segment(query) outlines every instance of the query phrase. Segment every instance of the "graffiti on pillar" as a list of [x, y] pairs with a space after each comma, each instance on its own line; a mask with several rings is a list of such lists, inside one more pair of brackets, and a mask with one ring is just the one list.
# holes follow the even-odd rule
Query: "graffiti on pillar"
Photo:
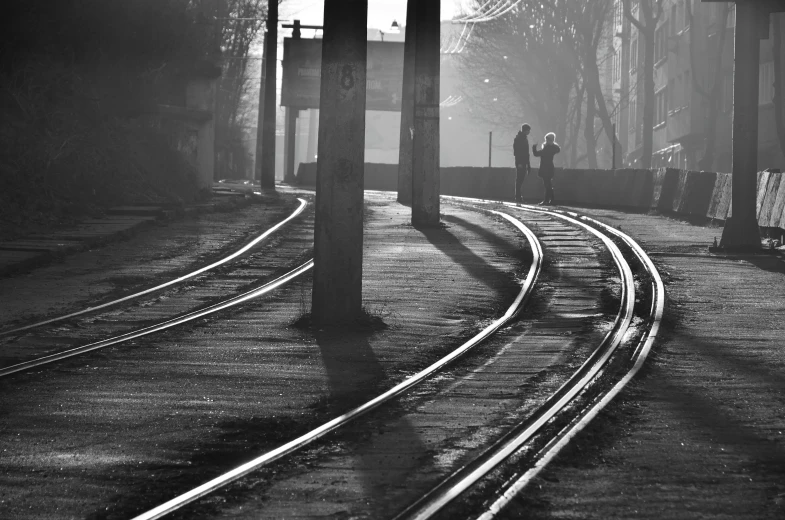
[[340, 80], [341, 85], [343, 89], [348, 90], [352, 89], [355, 85], [354, 72], [350, 65], [346, 64], [342, 68]]

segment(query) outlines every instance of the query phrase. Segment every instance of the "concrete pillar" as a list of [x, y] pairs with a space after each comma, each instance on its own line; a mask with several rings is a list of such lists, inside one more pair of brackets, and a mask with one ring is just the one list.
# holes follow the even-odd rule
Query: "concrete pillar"
[[368, 0], [324, 0], [324, 36], [322, 42], [322, 58], [315, 216], [314, 250], [315, 262], [313, 277], [312, 318], [314, 325], [329, 325], [352, 322], [362, 315], [363, 176], [364, 166], [366, 83]]
[[439, 106], [440, 42], [440, 0], [420, 0], [416, 6], [415, 51], [414, 92], [414, 139], [412, 151], [412, 224], [416, 226], [438, 226], [440, 209], [439, 192]]
[[309, 119], [308, 140], [306, 162], [314, 162], [316, 158], [317, 152], [318, 130], [318, 125], [319, 115], [317, 109], [309, 109]]
[[304, 133], [304, 120], [298, 116], [295, 127], [295, 149], [294, 156], [295, 154], [294, 167], [294, 175], [296, 175], [299, 169], [299, 164], [303, 162], [305, 152], [305, 148], [303, 145], [303, 141], [308, 138]]
[[196, 164], [198, 173], [197, 184], [200, 189], [210, 189], [214, 180], [215, 162], [215, 124], [214, 120], [216, 96], [216, 80], [205, 78], [190, 81], [186, 88], [186, 107], [212, 112], [213, 117], [199, 126], [197, 137], [197, 149]]
[[295, 172], [295, 147], [297, 136], [296, 132], [297, 128], [297, 121], [299, 110], [294, 108], [286, 107], [285, 112], [285, 122], [284, 145], [285, 152], [284, 163], [284, 181], [290, 184], [294, 184]]
[[265, 84], [265, 67], [267, 51], [266, 38], [265, 39], [262, 54], [262, 62], [260, 68], [260, 79], [258, 105], [255, 151], [254, 166], [254, 179], [261, 182], [262, 172], [263, 127], [264, 123], [264, 108]]
[[759, 65], [760, 47], [760, 17], [765, 15], [754, 2], [737, 2], [734, 53], [733, 123], [732, 128], [732, 199], [733, 215], [726, 222], [722, 235], [721, 246], [735, 248], [761, 247], [756, 208], [757, 176]]
[[401, 109], [398, 173], [398, 190], [397, 201], [403, 204], [411, 204], [412, 196], [412, 152], [414, 128], [414, 83], [415, 49], [416, 0], [407, 0], [407, 6], [405, 30], [403, 81]]
[[278, 2], [274, 1], [268, 3], [267, 31], [265, 36], [264, 45], [265, 58], [264, 62], [265, 80], [263, 112], [261, 163], [261, 187], [268, 190], [275, 189], [276, 112], [277, 46]]

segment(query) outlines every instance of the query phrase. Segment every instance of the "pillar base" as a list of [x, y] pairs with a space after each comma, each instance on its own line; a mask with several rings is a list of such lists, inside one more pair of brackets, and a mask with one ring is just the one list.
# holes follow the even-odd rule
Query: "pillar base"
[[737, 218], [729, 217], [726, 221], [723, 231], [720, 243], [720, 247], [728, 250], [761, 250], [761, 244], [759, 228], [757, 220], [752, 218]]
[[408, 197], [404, 195], [399, 192], [397, 198], [397, 202], [403, 205], [407, 206], [411, 206], [412, 200], [412, 198], [410, 194]]
[[416, 229], [425, 229], [444, 228], [445, 226], [438, 217], [434, 219], [435, 218], [423, 218], [417, 219], [413, 218], [411, 222], [412, 226]]
[[274, 188], [276, 187], [269, 188], [271, 187], [260, 187], [259, 189], [260, 193], [264, 196], [280, 198], [280, 193]]

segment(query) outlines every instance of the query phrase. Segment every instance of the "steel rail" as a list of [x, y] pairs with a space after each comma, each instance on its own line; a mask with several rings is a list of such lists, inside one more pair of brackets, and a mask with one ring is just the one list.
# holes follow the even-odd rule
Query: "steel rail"
[[8, 330], [0, 331], [0, 336], [8, 335], [16, 333], [72, 318], [103, 309], [140, 297], [180, 283], [220, 266], [235, 259], [249, 250], [303, 212], [307, 204], [304, 199], [298, 198], [300, 204], [291, 215], [276, 224], [235, 252], [215, 262], [189, 273], [151, 288], [102, 304], [86, 308], [79, 311]]
[[586, 216], [580, 216], [573, 212], [563, 212], [598, 226], [615, 235], [627, 244], [652, 277], [652, 286], [655, 296], [652, 300], [650, 326], [648, 332], [641, 340], [633, 355], [634, 363], [625, 375], [613, 386], [609, 392], [597, 398], [594, 403], [580, 414], [540, 451], [533, 466], [509, 485], [501, 496], [489, 506], [485, 513], [480, 516], [478, 520], [491, 520], [518, 494], [529, 484], [532, 480], [559, 452], [565, 446], [609, 403], [614, 399], [641, 369], [656, 339], [664, 312], [665, 300], [665, 288], [661, 277], [655, 265], [639, 244], [628, 235], [606, 224]]
[[633, 318], [635, 297], [634, 276], [621, 251], [612, 240], [595, 229], [569, 216], [538, 209], [517, 207], [524, 210], [559, 218], [585, 229], [599, 238], [610, 252], [622, 278], [621, 304], [613, 326], [593, 352], [573, 375], [532, 414], [505, 434], [471, 462], [456, 471], [395, 517], [424, 520], [432, 517], [526, 443], [594, 381], [613, 353], [621, 343], [628, 330]]
[[508, 214], [493, 210], [487, 210], [508, 220], [526, 236], [533, 253], [533, 260], [519, 293], [506, 313], [469, 340], [449, 354], [375, 398], [297, 438], [150, 510], [134, 518], [134, 520], [153, 520], [164, 516], [270, 463], [296, 451], [406, 392], [469, 351], [514, 318], [529, 299], [541, 268], [542, 260], [542, 248], [536, 236], [521, 222]]
[[60, 352], [13, 365], [0, 369], [0, 378], [9, 376], [13, 374], [79, 355], [95, 350], [118, 344], [177, 326], [199, 318], [240, 304], [268, 293], [276, 289], [304, 273], [314, 266], [312, 258], [300, 266], [274, 280], [252, 290], [199, 310], [149, 326], [96, 342], [84, 345]]

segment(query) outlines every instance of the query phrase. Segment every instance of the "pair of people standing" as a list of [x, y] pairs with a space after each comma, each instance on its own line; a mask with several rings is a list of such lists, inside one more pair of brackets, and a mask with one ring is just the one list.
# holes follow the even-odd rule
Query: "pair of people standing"
[[[545, 135], [545, 142], [538, 151], [536, 142], [532, 147], [532, 151], [535, 157], [541, 157], [540, 167], [538, 175], [542, 178], [545, 191], [545, 195], [541, 205], [549, 205], [554, 203], [554, 192], [552, 182], [555, 169], [553, 161], [555, 155], [560, 152], [560, 147], [555, 141], [555, 134], [551, 132]], [[522, 200], [522, 186], [530, 167], [530, 162], [528, 136], [531, 129], [530, 125], [524, 123], [514, 140], [513, 149], [516, 166], [515, 199], [519, 204]]]

